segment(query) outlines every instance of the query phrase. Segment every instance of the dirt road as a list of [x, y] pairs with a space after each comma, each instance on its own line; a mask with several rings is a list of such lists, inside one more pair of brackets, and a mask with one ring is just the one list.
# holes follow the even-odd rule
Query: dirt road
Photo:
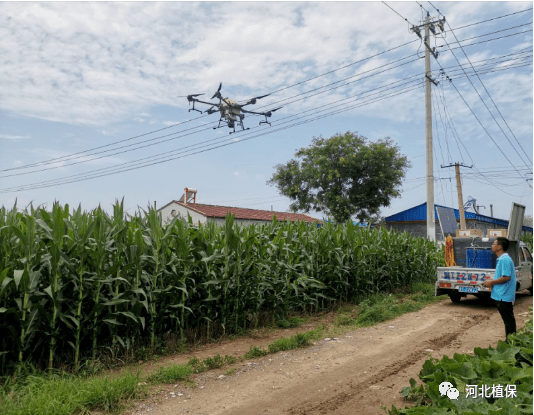
[[[194, 378], [198, 386], [192, 389], [177, 385], [168, 385], [158, 396], [139, 403], [127, 413], [132, 415], [147, 414], [238, 415], [315, 415], [324, 414], [347, 415], [364, 415], [385, 414], [381, 407], [403, 407], [407, 405], [400, 395], [400, 388], [408, 386], [410, 377], [417, 379], [423, 363], [431, 356], [436, 358], [457, 353], [471, 353], [475, 347], [496, 346], [498, 340], [504, 338], [504, 326], [495, 308], [470, 296], [458, 305], [446, 300], [373, 327], [358, 329], [333, 339], [319, 341], [313, 346], [305, 349], [275, 354], [237, 364], [233, 375], [222, 375], [228, 368], [209, 371]], [[251, 345], [258, 346], [262, 342], [246, 339], [215, 346], [194, 355], [200, 358], [217, 355], [243, 355]], [[526, 294], [517, 296], [515, 311], [518, 327], [522, 327], [531, 314], [528, 309], [533, 303], [531, 295]], [[272, 338], [263, 342], [272, 342]]]

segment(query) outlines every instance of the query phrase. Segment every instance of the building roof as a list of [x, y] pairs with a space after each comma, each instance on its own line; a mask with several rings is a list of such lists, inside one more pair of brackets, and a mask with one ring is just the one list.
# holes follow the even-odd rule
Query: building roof
[[[422, 221], [426, 222], [427, 207], [426, 202], [385, 218], [386, 223], [391, 222], [413, 222]], [[465, 219], [468, 220], [478, 220], [477, 221], [490, 223], [508, 228], [509, 221], [479, 214], [472, 212], [465, 211]], [[459, 209], [453, 209], [457, 221], [460, 218]], [[523, 226], [523, 230], [532, 232], [533, 231], [532, 227]], [[438, 207], [449, 208], [445, 206], [434, 204], [435, 208]], [[435, 220], [438, 220], [437, 212], [435, 209]]]
[[234, 215], [236, 219], [256, 220], [265, 221], [272, 221], [274, 214], [279, 222], [287, 220], [293, 221], [314, 222], [321, 222], [319, 220], [304, 214], [280, 212], [233, 207], [201, 204], [197, 203], [192, 204], [190, 203], [185, 204], [181, 202], [173, 201], [173, 202], [186, 208], [201, 214], [207, 217], [220, 218], [225, 218], [227, 213]]

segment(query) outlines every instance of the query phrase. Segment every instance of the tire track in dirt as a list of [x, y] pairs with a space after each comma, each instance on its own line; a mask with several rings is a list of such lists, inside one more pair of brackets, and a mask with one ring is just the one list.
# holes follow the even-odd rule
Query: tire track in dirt
[[469, 319], [462, 324], [454, 331], [426, 341], [417, 350], [389, 365], [364, 381], [356, 383], [349, 384], [350, 391], [346, 392], [342, 392], [316, 405], [304, 409], [301, 404], [299, 408], [290, 408], [286, 413], [289, 415], [300, 415], [329, 414], [342, 407], [350, 404], [356, 399], [363, 397], [366, 391], [371, 386], [388, 378], [396, 375], [401, 371], [415, 364], [427, 356], [427, 349], [430, 348], [437, 350], [447, 346], [467, 330], [485, 320], [489, 319], [492, 315], [486, 315], [479, 314], [469, 316]]
[[[473, 298], [454, 304], [446, 300], [377, 325], [345, 332], [337, 338], [319, 340], [308, 348], [277, 353], [257, 360], [236, 364], [237, 370], [230, 376], [222, 376], [225, 369], [215, 370], [193, 377], [199, 387], [191, 389], [182, 385], [166, 386], [163, 392], [133, 406], [127, 415], [331, 415], [385, 415], [381, 408], [404, 407], [407, 403], [398, 392], [408, 384], [410, 378], [417, 378], [425, 360], [431, 357], [437, 359], [457, 353], [472, 353], [475, 347], [495, 347], [498, 341], [504, 339], [504, 328], [502, 320], [494, 306]], [[251, 346], [260, 344], [250, 339], [242, 339], [211, 347], [195, 357], [204, 358], [218, 353], [240, 355]], [[517, 298], [514, 310], [519, 328], [531, 317], [532, 296], [525, 293]], [[263, 347], [273, 339], [261, 339]], [[176, 358], [166, 364], [177, 364]]]

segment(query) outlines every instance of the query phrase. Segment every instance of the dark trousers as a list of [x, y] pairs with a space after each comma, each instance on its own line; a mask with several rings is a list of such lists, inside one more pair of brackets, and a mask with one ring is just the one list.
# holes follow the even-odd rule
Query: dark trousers
[[516, 322], [513, 310], [513, 302], [496, 301], [496, 305], [499, 312], [501, 316], [505, 326], [506, 337], [508, 337], [508, 334], [515, 333], [516, 331]]

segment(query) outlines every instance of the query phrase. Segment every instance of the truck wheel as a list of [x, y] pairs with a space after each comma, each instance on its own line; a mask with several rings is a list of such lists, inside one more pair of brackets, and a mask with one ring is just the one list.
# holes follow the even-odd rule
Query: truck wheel
[[455, 303], [460, 303], [461, 299], [462, 296], [457, 292], [452, 292], [454, 293], [449, 293], [449, 296], [452, 302]]

